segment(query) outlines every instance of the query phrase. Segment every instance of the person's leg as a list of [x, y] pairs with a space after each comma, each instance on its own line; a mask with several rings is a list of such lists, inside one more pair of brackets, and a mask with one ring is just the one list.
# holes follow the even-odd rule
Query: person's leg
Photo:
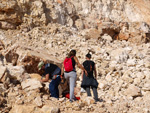
[[76, 72], [72, 71], [71, 73], [70, 71], [69, 77], [70, 75], [69, 79], [70, 83], [70, 100], [73, 100], [75, 98], [74, 95], [74, 90], [76, 79]]
[[49, 86], [50, 94], [51, 92], [51, 97], [59, 98], [59, 93], [58, 86], [61, 80], [60, 76], [50, 82]]
[[85, 90], [86, 88], [87, 96], [91, 96], [90, 87], [86, 87]]
[[97, 88], [93, 87], [92, 88], [93, 92], [95, 101], [96, 101], [100, 100], [98, 98]]
[[55, 79], [56, 84], [55, 84], [56, 96], [59, 97], [59, 91], [58, 86], [61, 80], [60, 76]]
[[55, 80], [52, 80], [49, 85], [49, 89], [51, 96], [51, 97], [55, 97], [58, 98], [56, 95], [55, 84]]

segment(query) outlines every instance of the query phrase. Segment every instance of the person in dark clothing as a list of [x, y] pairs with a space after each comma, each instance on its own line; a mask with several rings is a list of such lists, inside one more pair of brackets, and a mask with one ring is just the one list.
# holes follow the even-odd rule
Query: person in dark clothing
[[42, 60], [38, 65], [38, 69], [41, 70], [41, 69], [45, 71], [44, 72], [43, 76], [45, 76], [45, 79], [43, 79], [42, 77], [41, 82], [46, 82], [50, 79], [52, 79], [49, 85], [49, 90], [51, 94], [51, 97], [59, 98], [59, 93], [58, 86], [61, 81], [61, 76], [62, 78], [61, 74], [61, 70], [57, 65], [49, 63], [45, 64]]
[[[97, 77], [96, 66], [94, 62], [91, 60], [90, 61], [91, 57], [91, 54], [88, 53], [86, 56], [86, 59], [83, 63], [84, 68], [85, 68], [88, 73], [88, 75], [87, 77], [83, 71], [82, 72], [82, 80], [81, 87], [85, 89], [87, 93], [87, 96], [91, 96], [90, 88], [92, 88], [94, 96], [95, 102], [99, 101], [98, 96], [97, 90], [98, 84], [97, 79], [96, 81]], [[94, 72], [95, 78], [93, 75]]]

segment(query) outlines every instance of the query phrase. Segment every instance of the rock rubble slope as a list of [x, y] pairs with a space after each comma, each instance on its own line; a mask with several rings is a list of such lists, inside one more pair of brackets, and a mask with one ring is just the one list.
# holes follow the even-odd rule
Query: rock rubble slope
[[[68, 113], [72, 112], [77, 113], [84, 113], [88, 112], [93, 113], [143, 113], [150, 113], [150, 42], [150, 19], [149, 15], [150, 7], [149, 9], [150, 1], [148, 0], [132, 0], [128, 1], [124, 0], [98, 0], [51, 0], [1, 0], [0, 3], [0, 113], [46, 113], [50, 112], [55, 113]], [[99, 86], [98, 87], [98, 93], [99, 97], [102, 101], [95, 104], [94, 103], [93, 97], [87, 97], [85, 93], [80, 93], [81, 77], [81, 70], [77, 67], [76, 95], [80, 96], [81, 100], [70, 103], [68, 99], [62, 97], [61, 92], [65, 89], [65, 85], [59, 85], [60, 93], [60, 100], [50, 97], [48, 90], [49, 83], [40, 84], [39, 80], [41, 79], [40, 73], [37, 69], [37, 65], [40, 60], [42, 60], [56, 64], [60, 67], [66, 55], [70, 49], [76, 49], [78, 58], [81, 63], [85, 60], [85, 53], [91, 52], [93, 61], [95, 61], [97, 69]]]

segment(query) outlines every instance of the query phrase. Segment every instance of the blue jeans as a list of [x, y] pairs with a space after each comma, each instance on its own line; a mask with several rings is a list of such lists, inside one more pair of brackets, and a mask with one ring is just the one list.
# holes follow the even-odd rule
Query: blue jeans
[[51, 97], [59, 98], [59, 93], [58, 86], [61, 80], [60, 76], [59, 75], [56, 79], [52, 79], [52, 80], [49, 85], [49, 90], [51, 94]]
[[[61, 81], [61, 80], [60, 76], [59, 76], [55, 79], [52, 79], [52, 80], [49, 85], [49, 90], [51, 94], [51, 97], [59, 98], [59, 93], [58, 86]], [[61, 74], [61, 69], [60, 68], [56, 68], [52, 75], [59, 75]]]

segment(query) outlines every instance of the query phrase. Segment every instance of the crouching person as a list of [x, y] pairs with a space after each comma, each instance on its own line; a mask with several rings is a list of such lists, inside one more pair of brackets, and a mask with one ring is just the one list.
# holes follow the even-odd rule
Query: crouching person
[[38, 68], [38, 69], [42, 71], [43, 69], [44, 71], [43, 76], [46, 78], [42, 78], [41, 81], [42, 82], [46, 82], [50, 79], [52, 79], [49, 85], [49, 91], [51, 95], [51, 97], [59, 98], [59, 93], [58, 86], [61, 81], [61, 70], [57, 65], [49, 63], [45, 64], [42, 60], [40, 63], [39, 61]]

